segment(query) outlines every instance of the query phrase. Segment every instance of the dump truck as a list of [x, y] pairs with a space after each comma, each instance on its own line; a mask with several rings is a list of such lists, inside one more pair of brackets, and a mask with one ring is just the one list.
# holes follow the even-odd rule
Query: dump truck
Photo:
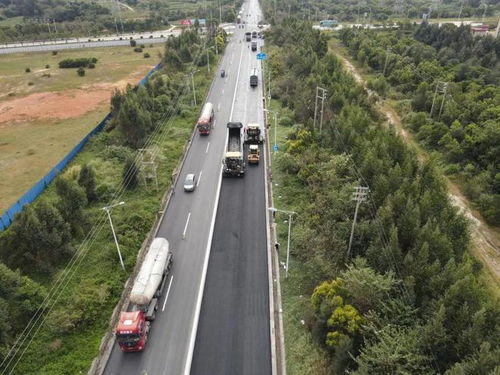
[[252, 144], [258, 144], [263, 143], [264, 139], [264, 137], [263, 133], [259, 124], [255, 123], [248, 123], [245, 129], [245, 143]]
[[246, 32], [245, 34], [246, 40], [247, 42], [251, 41], [252, 37], [252, 36], [251, 32]]
[[251, 46], [251, 50], [253, 51], [257, 51], [257, 42], [253, 41], [252, 40]]
[[243, 126], [241, 122], [229, 122], [227, 125], [227, 129], [226, 148], [223, 160], [223, 176], [243, 176], [245, 172], [245, 166], [243, 150], [243, 132], [242, 130]]
[[118, 323], [115, 330], [116, 339], [122, 351], [127, 352], [137, 352], [143, 350], [147, 341], [152, 322], [155, 318], [161, 296], [167, 280], [169, 271], [172, 265], [173, 258], [172, 253], [169, 248], [169, 243], [165, 238], [157, 237], [152, 241], [138, 274], [134, 281], [130, 296], [130, 308], [126, 311], [121, 312]]
[[198, 130], [201, 135], [209, 135], [213, 125], [214, 115], [213, 106], [211, 103], [207, 102], [204, 106], [202, 110], [201, 114], [197, 122], [197, 126]]
[[253, 69], [250, 76], [250, 86], [253, 87], [259, 86], [258, 85], [258, 78], [256, 69]]
[[260, 153], [259, 146], [254, 144], [253, 144], [249, 146], [248, 163], [251, 164], [258, 164], [260, 160]]

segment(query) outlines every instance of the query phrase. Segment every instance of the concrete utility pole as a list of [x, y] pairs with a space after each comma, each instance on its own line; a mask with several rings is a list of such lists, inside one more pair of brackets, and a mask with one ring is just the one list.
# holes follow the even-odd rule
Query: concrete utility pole
[[274, 115], [274, 139], [273, 154], [277, 152], [277, 116], [280, 114], [276, 111], [273, 111], [265, 109], [263, 110]]
[[388, 62], [389, 53], [391, 52], [391, 48], [389, 46], [386, 51], [386, 55], [383, 71], [383, 76], [385, 77], [386, 70]]
[[[316, 90], [315, 101], [315, 108], [314, 115], [313, 128], [315, 131], [316, 127], [317, 110], [318, 104], [318, 99], [321, 99], [320, 126], [320, 135], [322, 131], [323, 116], [324, 110], [324, 101], [326, 97], [327, 90], [318, 86], [317, 86]], [[321, 91], [321, 96], [319, 95], [319, 91]]]
[[194, 72], [191, 72], [190, 75], [191, 75], [191, 79], [193, 91], [193, 98], [195, 108], [197, 106], [196, 97], [195, 89], [194, 78]]
[[434, 91], [433, 101], [431, 106], [430, 115], [432, 117], [437, 95], [439, 93], [443, 94], [442, 100], [438, 116], [438, 121], [440, 117], [443, 109], [447, 91], [448, 84], [447, 82], [437, 81], [436, 86], [435, 93]]
[[110, 210], [115, 207], [118, 206], [125, 204], [123, 201], [116, 204], [108, 206], [102, 208], [107, 214], [109, 220], [117, 250], [121, 266], [122, 266], [123, 270], [125, 270], [125, 268], [124, 264], [119, 245], [116, 234], [114, 228], [110, 213]]
[[354, 192], [352, 198], [352, 200], [356, 201], [356, 204], [354, 217], [351, 231], [348, 249], [347, 254], [347, 259], [349, 259], [353, 238], [355, 226], [357, 220], [357, 216], [359, 207], [362, 202], [366, 201], [369, 190], [369, 188], [367, 187], [359, 187], [359, 186], [354, 188]]
[[286, 271], [285, 276], [287, 279], [288, 275], [289, 265], [290, 247], [291, 233], [292, 219], [296, 212], [292, 211], [287, 211], [278, 209], [274, 207], [270, 207], [269, 210], [273, 213], [273, 217], [274, 217], [276, 212], [279, 212], [287, 214], [289, 218], [288, 221], [288, 232], [287, 247], [286, 264], [285, 269]]

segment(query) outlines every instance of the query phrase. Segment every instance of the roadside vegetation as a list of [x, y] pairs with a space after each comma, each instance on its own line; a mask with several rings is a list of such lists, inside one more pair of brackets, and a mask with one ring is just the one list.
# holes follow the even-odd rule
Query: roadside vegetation
[[[327, 37], [311, 29], [310, 24], [288, 19], [267, 32], [269, 60], [273, 82], [274, 109], [280, 106], [281, 132], [287, 129], [285, 143], [275, 157], [273, 175], [275, 203], [278, 208], [296, 210], [292, 239], [292, 256], [289, 279], [282, 278], [285, 334], [289, 374], [379, 374], [495, 374], [500, 353], [500, 311], [497, 298], [489, 293], [481, 278], [481, 266], [469, 253], [470, 240], [468, 223], [449, 202], [445, 185], [433, 161], [419, 161], [416, 154], [391, 130], [385, 128], [373, 101], [344, 69], [340, 61], [327, 52]], [[313, 128], [315, 86], [328, 89], [322, 133]], [[347, 256], [355, 202], [351, 201], [355, 186], [369, 187], [368, 199], [360, 205], [351, 251]], [[279, 218], [280, 243], [286, 243], [286, 224]]]
[[380, 95], [393, 101], [405, 124], [428, 150], [434, 151], [445, 166], [446, 173], [461, 186], [464, 193], [473, 203], [490, 225], [500, 226], [500, 148], [500, 114], [498, 110], [500, 101], [500, 40], [490, 36], [474, 38], [467, 26], [444, 25], [440, 28], [433, 25], [423, 24], [418, 27], [395, 32], [378, 32], [346, 30], [341, 32], [340, 37], [352, 56], [363, 66], [369, 67], [376, 75], [367, 84]]
[[[95, 136], [77, 157], [34, 204], [27, 205], [8, 229], [0, 234], [0, 279], [5, 281], [0, 284], [0, 369], [10, 370], [19, 361], [13, 374], [42, 374], [51, 375], [86, 372], [92, 360], [97, 354], [101, 339], [106, 331], [111, 313], [122, 293], [124, 283], [134, 266], [137, 254], [156, 217], [162, 196], [172, 182], [173, 174], [195, 123], [199, 108], [192, 105], [192, 95], [189, 91], [190, 79], [187, 74], [193, 65], [205, 67], [199, 56], [206, 56], [205, 43], [195, 31], [187, 31], [177, 38], [171, 38], [165, 48], [164, 68], [152, 76], [147, 84], [116, 91], [111, 100], [112, 119], [103, 132]], [[123, 200], [124, 206], [114, 208], [111, 213], [124, 259], [126, 272], [121, 269], [108, 222], [102, 207]], [[159, 190], [155, 190], [155, 183], [140, 166], [139, 148], [148, 148], [155, 157]], [[193, 76], [197, 88], [197, 103], [202, 103], [212, 77], [202, 68]], [[22, 330], [26, 327], [34, 327], [27, 336]], [[34, 326], [31, 321], [32, 316], [40, 319]], [[13, 348], [19, 352], [8, 352]]]

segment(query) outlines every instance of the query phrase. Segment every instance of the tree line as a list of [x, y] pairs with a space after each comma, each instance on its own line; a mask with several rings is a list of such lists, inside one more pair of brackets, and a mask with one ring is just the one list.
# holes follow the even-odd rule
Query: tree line
[[[468, 223], [449, 202], [445, 185], [433, 161], [419, 163], [416, 155], [392, 130], [385, 130], [373, 101], [345, 70], [337, 58], [327, 52], [327, 38], [311, 28], [309, 24], [290, 18], [268, 31], [270, 65], [274, 79], [272, 96], [281, 102], [287, 117], [281, 124], [290, 127], [284, 151], [278, 154], [276, 165], [284, 173], [280, 202], [298, 212], [293, 238], [293, 255], [300, 270], [301, 292], [311, 297], [306, 325], [329, 356], [329, 372], [361, 375], [384, 374], [495, 374], [500, 353], [500, 309], [480, 279], [481, 265], [467, 252], [470, 242]], [[347, 253], [354, 206], [351, 197], [355, 186], [369, 187], [368, 200], [360, 205], [354, 240], [349, 258]], [[327, 89], [322, 133], [313, 128], [315, 86]]]
[[408, 25], [407, 29], [393, 32], [379, 32], [356, 30], [343, 30], [339, 36], [356, 60], [377, 72], [377, 76], [370, 83], [380, 94], [399, 101], [405, 123], [429, 149], [438, 151], [446, 165], [447, 173], [461, 182], [467, 195], [491, 225], [500, 225], [500, 141], [500, 39], [489, 36], [473, 38], [469, 26], [457, 27], [451, 24], [439, 26], [425, 23], [417, 27]]

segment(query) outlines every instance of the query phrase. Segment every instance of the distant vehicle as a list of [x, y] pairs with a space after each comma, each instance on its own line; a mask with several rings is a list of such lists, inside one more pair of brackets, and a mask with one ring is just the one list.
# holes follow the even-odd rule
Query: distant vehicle
[[224, 78], [225, 76], [225, 70], [221, 70], [221, 77]]
[[257, 38], [257, 31], [253, 31], [251, 35], [252, 38]]
[[245, 172], [245, 166], [243, 150], [243, 141], [242, 130], [243, 126], [241, 122], [228, 122], [227, 127], [228, 131], [226, 141], [226, 149], [222, 163], [223, 163], [223, 176], [243, 176]]
[[250, 42], [252, 38], [252, 34], [250, 32], [246, 32], [245, 35], [247, 43], [249, 40]]
[[251, 164], [259, 164], [260, 158], [260, 153], [259, 146], [257, 145], [251, 145], [249, 146], [248, 163]]
[[183, 185], [185, 191], [188, 192], [192, 192], [195, 190], [196, 184], [196, 175], [191, 173], [189, 174], [187, 174]]
[[241, 23], [241, 15], [238, 15], [236, 20], [238, 25], [239, 24]]
[[197, 126], [198, 130], [201, 135], [209, 135], [213, 125], [214, 115], [213, 106], [211, 103], [207, 102], [204, 106], [202, 110], [201, 114], [197, 122]]
[[320, 21], [320, 22], [319, 26], [322, 27], [332, 28], [337, 26], [338, 24], [337, 20], [333, 20], [335, 19], [331, 20], [324, 20]]
[[132, 288], [130, 296], [130, 301], [132, 305], [130, 311], [121, 311], [118, 323], [115, 330], [115, 337], [121, 350], [125, 352], [135, 352], [143, 350], [147, 341], [152, 322], [155, 318], [161, 296], [170, 270], [172, 265], [173, 257], [172, 253], [169, 248], [169, 243], [165, 238], [157, 237], [152, 241]]
[[257, 51], [257, 42], [253, 41], [252, 40], [251, 46], [251, 50], [253, 51]]
[[257, 74], [256, 69], [253, 69], [251, 74], [250, 77], [250, 85], [251, 87], [255, 87], [258, 86], [258, 78]]
[[248, 123], [245, 129], [245, 143], [250, 144], [259, 144], [263, 143], [264, 139], [263, 133], [259, 124], [257, 123]]

